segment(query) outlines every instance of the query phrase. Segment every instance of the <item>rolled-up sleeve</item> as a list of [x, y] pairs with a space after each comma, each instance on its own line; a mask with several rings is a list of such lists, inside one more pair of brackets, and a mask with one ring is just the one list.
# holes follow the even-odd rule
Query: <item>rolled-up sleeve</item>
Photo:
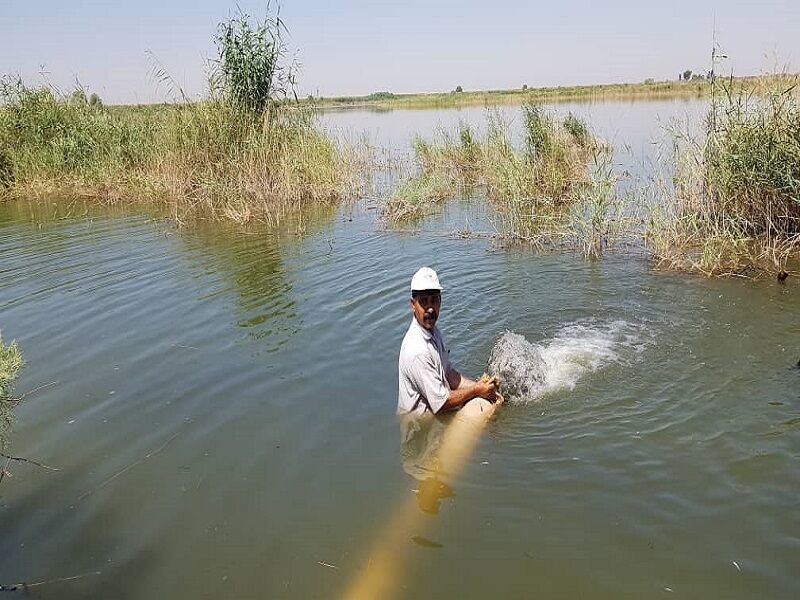
[[449, 397], [449, 388], [447, 384], [443, 379], [439, 370], [430, 357], [419, 355], [414, 358], [412, 365], [412, 377], [419, 392], [423, 395], [432, 411], [437, 414]]

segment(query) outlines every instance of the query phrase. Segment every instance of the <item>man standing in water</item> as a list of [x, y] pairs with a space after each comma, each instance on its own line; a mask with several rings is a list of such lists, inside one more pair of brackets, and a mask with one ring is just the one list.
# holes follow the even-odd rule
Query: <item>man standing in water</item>
[[[413, 277], [411, 283], [411, 306], [413, 318], [402, 343], [399, 360], [399, 388], [397, 412], [400, 416], [401, 458], [404, 470], [420, 482], [416, 501], [420, 509], [429, 513], [437, 513], [440, 499], [452, 495], [450, 488], [441, 481], [441, 477], [454, 476], [470, 454], [480, 432], [502, 397], [497, 390], [499, 381], [495, 378], [484, 378], [474, 381], [460, 374], [450, 363], [447, 349], [436, 325], [441, 305], [441, 286], [434, 270], [423, 266]], [[443, 413], [458, 410], [455, 419], [448, 422], [437, 417]]]
[[416, 272], [411, 281], [411, 297], [410, 301], [413, 317], [402, 343], [399, 360], [399, 389], [397, 413], [401, 415], [412, 414], [421, 416], [427, 413], [439, 413], [460, 408], [474, 398], [482, 398], [493, 403], [499, 398], [497, 391], [498, 382], [496, 378], [474, 381], [460, 374], [450, 363], [448, 352], [436, 323], [440, 312], [442, 288], [435, 270], [424, 266]]

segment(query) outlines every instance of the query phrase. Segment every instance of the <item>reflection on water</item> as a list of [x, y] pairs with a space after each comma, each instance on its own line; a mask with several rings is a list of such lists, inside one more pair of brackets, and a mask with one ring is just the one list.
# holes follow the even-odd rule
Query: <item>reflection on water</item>
[[9, 435], [13, 418], [13, 413], [10, 401], [0, 398], [0, 451], [4, 450], [8, 447]]
[[413, 413], [400, 415], [400, 455], [404, 471], [419, 482], [415, 492], [420, 510], [433, 514], [438, 513], [441, 500], [455, 496], [453, 489], [442, 481], [443, 474], [439, 455], [449, 415], [440, 416], [427, 412], [421, 415]]
[[282, 252], [287, 240], [266, 228], [255, 228], [241, 234], [213, 224], [193, 228], [182, 234], [181, 241], [189, 248], [198, 264], [192, 265], [192, 269], [210, 276], [216, 281], [204, 292], [208, 296], [224, 293], [229, 289], [236, 290], [237, 325], [246, 329], [251, 339], [267, 339], [273, 351], [279, 349], [297, 330], [295, 303], [292, 297], [292, 287], [283, 265]]

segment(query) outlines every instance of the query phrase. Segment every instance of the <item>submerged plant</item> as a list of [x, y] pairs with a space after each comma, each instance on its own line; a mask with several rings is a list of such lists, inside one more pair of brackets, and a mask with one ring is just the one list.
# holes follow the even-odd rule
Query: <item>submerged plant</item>
[[5, 401], [9, 398], [12, 384], [21, 369], [24, 365], [24, 359], [15, 341], [7, 345], [3, 343], [1, 336], [0, 338], [0, 401]]
[[[10, 397], [13, 383], [24, 365], [24, 360], [21, 352], [15, 342], [5, 345], [0, 336], [0, 450], [4, 449], [7, 444], [7, 432], [11, 424], [13, 415], [12, 409], [13, 403]], [[0, 468], [0, 481], [5, 473], [4, 469]]]

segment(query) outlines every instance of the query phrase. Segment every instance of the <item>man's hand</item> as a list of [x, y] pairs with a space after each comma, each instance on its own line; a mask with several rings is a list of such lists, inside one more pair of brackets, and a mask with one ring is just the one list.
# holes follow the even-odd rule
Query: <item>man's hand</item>
[[473, 381], [454, 370], [448, 373], [448, 382], [458, 382], [458, 387], [451, 387], [451, 391], [448, 399], [440, 409], [445, 411], [457, 409], [474, 398], [481, 397], [493, 403], [503, 403], [503, 396], [498, 392], [500, 382], [498, 377], [485, 374], [477, 381]]
[[499, 394], [498, 390], [500, 383], [498, 376], [491, 376], [485, 373], [484, 373], [476, 383], [480, 388], [479, 396], [484, 398], [492, 402], [503, 401], [502, 395]]

